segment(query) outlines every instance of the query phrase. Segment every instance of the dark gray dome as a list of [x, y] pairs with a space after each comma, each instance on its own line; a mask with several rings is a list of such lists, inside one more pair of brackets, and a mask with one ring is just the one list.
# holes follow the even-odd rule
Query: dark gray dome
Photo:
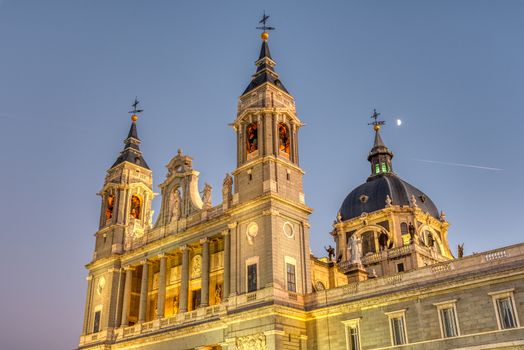
[[423, 211], [428, 213], [434, 217], [439, 219], [439, 212], [437, 208], [430, 198], [421, 191], [401, 179], [393, 173], [389, 173], [370, 177], [367, 182], [354, 189], [345, 199], [340, 209], [340, 214], [343, 221], [360, 216], [363, 212], [370, 213], [385, 208], [386, 204], [386, 198], [389, 194], [393, 205], [409, 205], [411, 196], [414, 195], [416, 199], [416, 203]]

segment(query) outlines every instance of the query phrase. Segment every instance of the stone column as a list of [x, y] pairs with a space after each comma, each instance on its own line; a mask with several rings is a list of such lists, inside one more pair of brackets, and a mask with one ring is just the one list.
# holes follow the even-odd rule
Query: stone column
[[130, 266], [126, 266], [125, 269], [126, 273], [124, 290], [123, 303], [122, 308], [121, 327], [129, 326], [128, 319], [130, 306], [132, 286], [132, 282], [133, 272], [134, 268]]
[[159, 283], [158, 288], [157, 311], [157, 318], [164, 318], [165, 305], [166, 283], [166, 278], [167, 258], [165, 254], [160, 254], [160, 260]]
[[181, 284], [179, 298], [179, 304], [180, 308], [179, 309], [180, 313], [187, 312], [188, 308], [188, 294], [189, 272], [189, 248], [186, 244], [185, 246], [181, 247], [182, 253], [182, 265], [181, 280]]
[[93, 276], [89, 274], [86, 278], [87, 282], [87, 287], [86, 300], [84, 318], [83, 330], [82, 334], [87, 334], [88, 332], [89, 326], [88, 328], [91, 310], [90, 303], [91, 305], [91, 299], [93, 280]]
[[209, 249], [209, 238], [200, 239], [200, 243], [202, 244], [202, 258], [201, 281], [201, 306], [204, 307], [209, 305], [209, 272], [210, 268]]
[[224, 263], [223, 272], [223, 299], [225, 300], [229, 297], [230, 291], [230, 237], [229, 230], [224, 230], [222, 233], [224, 241], [224, 250], [223, 265]]
[[139, 315], [138, 322], [146, 322], [147, 304], [148, 285], [149, 263], [147, 260], [142, 262], [143, 267], [142, 272], [141, 287], [140, 296], [139, 311]]

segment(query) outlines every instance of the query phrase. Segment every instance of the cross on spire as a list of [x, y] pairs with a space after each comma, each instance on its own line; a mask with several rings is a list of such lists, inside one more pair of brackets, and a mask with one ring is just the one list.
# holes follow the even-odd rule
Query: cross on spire
[[258, 23], [263, 25], [255, 28], [261, 30], [264, 32], [270, 31], [271, 30], [275, 30], [275, 27], [268, 26], [266, 25], [270, 16], [265, 14], [265, 10], [262, 17], [262, 19]]
[[139, 113], [143, 112], [143, 109], [139, 109], [138, 107], [140, 103], [140, 101], [135, 96], [135, 100], [133, 104], [132, 103], [133, 110], [128, 112], [131, 114], [136, 115]]
[[370, 117], [374, 120], [372, 122], [368, 123], [368, 125], [372, 125], [375, 131], [381, 130], [380, 129], [380, 127], [385, 124], [385, 121], [381, 120], [378, 120], [378, 118], [381, 114], [376, 111], [376, 109], [374, 109], [373, 115]]

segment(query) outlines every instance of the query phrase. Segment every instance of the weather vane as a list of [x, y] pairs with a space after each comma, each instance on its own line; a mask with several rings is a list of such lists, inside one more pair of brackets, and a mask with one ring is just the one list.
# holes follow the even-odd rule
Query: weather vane
[[264, 32], [270, 31], [271, 30], [275, 30], [275, 27], [268, 26], [266, 25], [270, 16], [265, 14], [265, 11], [264, 11], [262, 19], [258, 23], [263, 25], [259, 27], [257, 27], [255, 28], [261, 30]]
[[373, 120], [373, 122], [367, 124], [369, 125], [373, 125], [374, 130], [377, 131], [381, 128], [381, 126], [385, 124], [385, 121], [379, 120], [378, 119], [381, 113], [378, 113], [375, 108], [373, 114], [371, 117]]
[[138, 108], [140, 101], [135, 96], [135, 100], [133, 104], [132, 103], [133, 110], [128, 112], [133, 115], [132, 116], [131, 118], [134, 123], [138, 118], [137, 114], [138, 114], [144, 111], [143, 110]]

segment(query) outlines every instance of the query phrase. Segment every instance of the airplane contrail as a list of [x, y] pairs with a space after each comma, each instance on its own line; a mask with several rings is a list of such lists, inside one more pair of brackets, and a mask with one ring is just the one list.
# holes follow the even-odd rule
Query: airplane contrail
[[419, 159], [412, 159], [419, 162], [432, 163], [446, 165], [471, 168], [486, 170], [495, 171], [503, 171], [504, 169], [499, 168], [482, 166], [469, 164], [460, 163], [446, 162], [433, 160]]

